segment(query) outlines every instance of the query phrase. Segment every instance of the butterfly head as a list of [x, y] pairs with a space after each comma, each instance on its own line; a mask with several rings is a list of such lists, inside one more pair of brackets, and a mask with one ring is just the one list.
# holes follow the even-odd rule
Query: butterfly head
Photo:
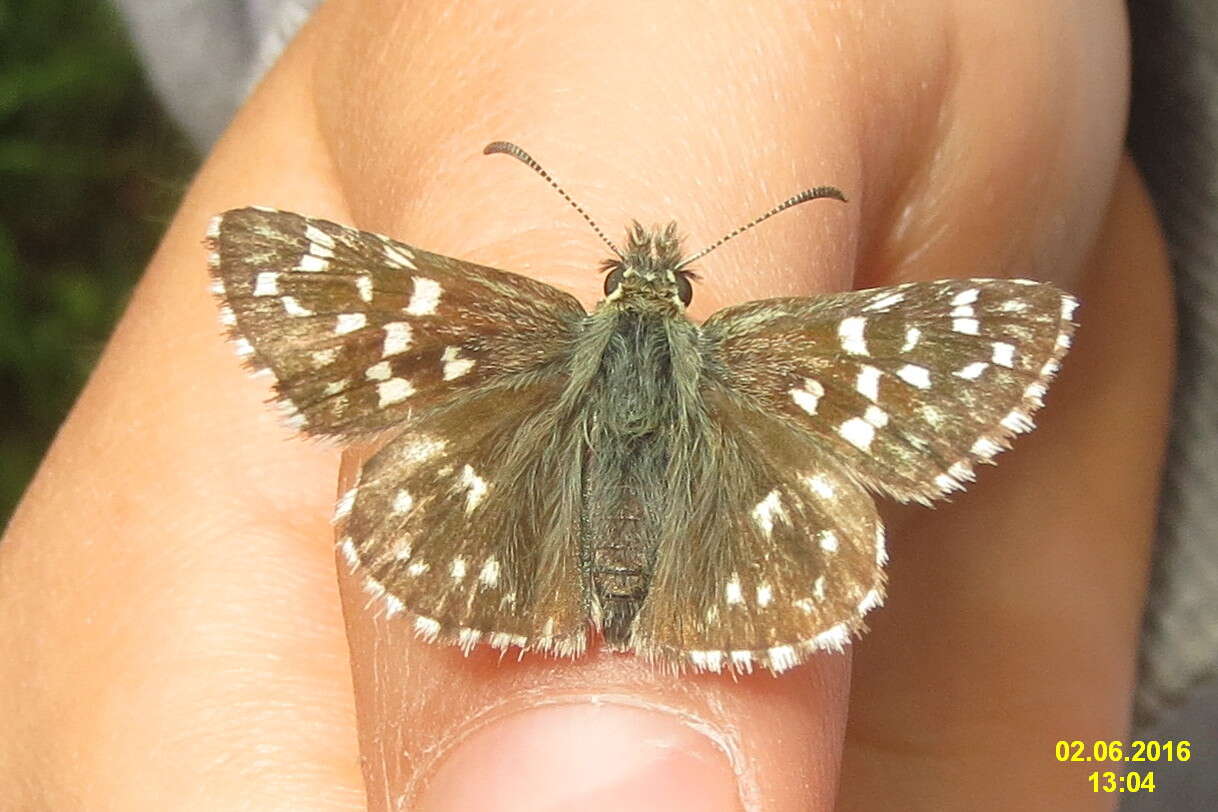
[[634, 309], [672, 308], [679, 312], [689, 305], [692, 298], [692, 279], [698, 278], [687, 267], [730, 240], [784, 210], [808, 201], [824, 198], [833, 198], [844, 202], [846, 198], [839, 189], [829, 186], [820, 186], [804, 190], [741, 227], [735, 229], [704, 249], [690, 256], [682, 258], [676, 223], [671, 223], [663, 228], [646, 229], [636, 222], [628, 229], [626, 251], [620, 251], [587, 214], [528, 153], [510, 142], [497, 141], [489, 144], [483, 150], [484, 154], [507, 154], [527, 165], [547, 181], [579, 214], [616, 256], [604, 263], [606, 301]]
[[602, 268], [606, 273], [604, 289], [607, 301], [619, 301], [625, 304], [663, 303], [682, 311], [692, 300], [692, 279], [697, 277], [691, 272], [682, 268], [683, 259], [676, 223], [670, 223], [664, 228], [657, 227], [648, 229], [636, 222], [627, 230], [626, 247], [620, 256], [607, 260]]

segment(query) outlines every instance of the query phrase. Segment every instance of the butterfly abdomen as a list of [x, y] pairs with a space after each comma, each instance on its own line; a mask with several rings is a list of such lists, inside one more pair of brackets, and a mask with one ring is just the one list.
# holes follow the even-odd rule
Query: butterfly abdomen
[[605, 642], [612, 648], [629, 648], [632, 624], [647, 595], [662, 526], [669, 507], [669, 468], [675, 450], [672, 445], [687, 434], [676, 429], [682, 418], [679, 383], [673, 367], [672, 344], [668, 321], [658, 314], [627, 310], [616, 315], [614, 334], [606, 346], [595, 381], [595, 409], [589, 412], [589, 446], [584, 480], [586, 487], [583, 529], [584, 559]]

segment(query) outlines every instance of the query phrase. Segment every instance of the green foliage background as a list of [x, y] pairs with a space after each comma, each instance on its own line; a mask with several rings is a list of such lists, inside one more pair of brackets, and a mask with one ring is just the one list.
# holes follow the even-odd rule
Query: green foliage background
[[189, 144], [162, 115], [147, 86], [115, 12], [99, 0], [0, 0], [0, 525], [6, 520], [93, 366], [196, 163]]

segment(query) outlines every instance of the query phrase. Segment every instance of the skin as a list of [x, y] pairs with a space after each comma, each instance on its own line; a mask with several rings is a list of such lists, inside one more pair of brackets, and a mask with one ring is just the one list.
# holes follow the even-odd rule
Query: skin
[[[646, 803], [663, 809], [1026, 809], [1029, 797], [1063, 810], [1111, 808], [1084, 780], [1091, 767], [1054, 762], [1053, 741], [1124, 738], [1170, 392], [1173, 326], [1164, 249], [1139, 179], [1121, 155], [1128, 59], [1119, 2], [771, 4], [708, 13], [704, 4], [582, 4], [560, 11], [517, 2], [452, 4], [335, 0], [323, 8], [247, 104], [197, 178], [96, 371], [11, 523], [0, 552], [0, 807], [66, 809], [608, 809]], [[949, 276], [1035, 276], [1078, 293], [1078, 338], [1033, 432], [950, 504], [933, 511], [884, 505], [890, 527], [890, 598], [850, 655], [827, 655], [780, 676], [667, 678], [629, 657], [596, 653], [573, 663], [531, 658], [519, 663], [417, 643], [406, 623], [384, 620], [334, 557], [328, 514], [361, 457], [292, 438], [265, 406], [266, 383], [247, 378], [220, 339], [200, 241], [211, 213], [255, 202], [353, 223], [432, 250], [533, 275], [596, 301], [603, 247], [562, 201], [519, 164], [478, 154], [491, 138], [511, 138], [537, 156], [614, 238], [625, 220], [680, 220], [694, 250], [808, 184], [834, 183], [852, 199], [788, 211], [700, 262], [695, 319], [733, 302]]]

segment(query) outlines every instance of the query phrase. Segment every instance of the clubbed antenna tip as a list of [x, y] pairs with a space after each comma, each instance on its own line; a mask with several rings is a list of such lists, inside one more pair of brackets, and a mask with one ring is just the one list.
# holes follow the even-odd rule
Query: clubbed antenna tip
[[686, 259], [682, 262], [678, 269], [685, 267], [718, 248], [728, 241], [775, 215], [787, 209], [805, 202], [818, 199], [830, 198], [846, 202], [846, 198], [840, 190], [831, 186], [818, 186], [801, 192], [748, 223], [732, 231], [711, 245]]
[[530, 155], [513, 143], [502, 141], [497, 141], [487, 144], [482, 152], [486, 155], [499, 153], [510, 155], [531, 168], [543, 178], [579, 213], [614, 254], [621, 258], [621, 254], [614, 244], [605, 235], [594, 221]]

